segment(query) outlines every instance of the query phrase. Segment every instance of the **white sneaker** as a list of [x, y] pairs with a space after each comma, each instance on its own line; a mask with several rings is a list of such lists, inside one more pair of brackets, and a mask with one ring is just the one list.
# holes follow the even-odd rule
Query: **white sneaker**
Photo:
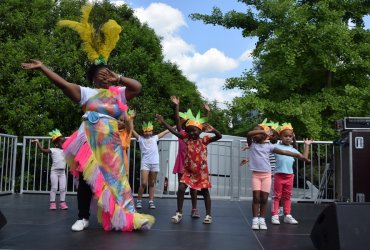
[[71, 226], [72, 231], [81, 231], [88, 227], [89, 225], [89, 221], [85, 219], [80, 219], [82, 220], [77, 220], [72, 226], [72, 228]]
[[259, 224], [259, 220], [257, 219], [253, 219], [252, 222], [252, 227], [250, 227], [254, 230], [259, 230], [260, 228]]
[[262, 230], [267, 230], [267, 226], [265, 220], [265, 218], [261, 218], [263, 217], [259, 218], [259, 229]]
[[298, 224], [298, 221], [293, 218], [292, 215], [289, 214], [285, 216], [284, 219], [284, 223], [291, 224]]
[[275, 225], [280, 225], [279, 216], [280, 215], [273, 215], [271, 218], [271, 223]]

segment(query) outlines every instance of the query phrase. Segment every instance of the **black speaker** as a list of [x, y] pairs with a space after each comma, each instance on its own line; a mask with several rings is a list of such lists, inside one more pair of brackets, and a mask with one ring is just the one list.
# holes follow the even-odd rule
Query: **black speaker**
[[370, 203], [332, 203], [324, 209], [317, 219], [311, 231], [311, 239], [316, 249], [334, 250], [343, 249], [370, 249]]
[[0, 212], [0, 230], [7, 222], [7, 221], [4, 215], [3, 215], [1, 211]]

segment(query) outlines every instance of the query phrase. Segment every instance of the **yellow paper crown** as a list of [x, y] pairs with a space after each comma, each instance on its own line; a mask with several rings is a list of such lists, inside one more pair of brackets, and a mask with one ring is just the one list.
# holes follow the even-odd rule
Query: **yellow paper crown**
[[153, 131], [153, 126], [152, 122], [149, 121], [148, 123], [144, 122], [143, 121], [142, 128], [144, 132], [148, 132]]
[[50, 132], [49, 133], [50, 137], [51, 135], [51, 140], [54, 141], [58, 138], [62, 136], [61, 132], [57, 129], [54, 130]]
[[87, 54], [89, 60], [97, 65], [102, 64], [106, 64], [111, 52], [115, 47], [119, 39], [119, 35], [122, 29], [114, 20], [110, 19], [99, 28], [96, 32], [93, 25], [88, 22], [90, 13], [93, 7], [91, 4], [87, 4], [82, 7], [81, 11], [82, 13], [80, 22], [73, 21], [69, 20], [62, 20], [57, 23], [58, 26], [64, 27], [68, 27], [74, 30], [79, 34], [83, 44], [84, 49]]
[[263, 123], [258, 124], [259, 126], [263, 128], [264, 131], [269, 131], [270, 129], [269, 125], [267, 123], [267, 118], [266, 118], [261, 122]]
[[288, 129], [293, 131], [293, 127], [292, 127], [291, 123], [283, 123], [280, 127], [278, 131], [280, 133], [285, 130], [289, 130]]

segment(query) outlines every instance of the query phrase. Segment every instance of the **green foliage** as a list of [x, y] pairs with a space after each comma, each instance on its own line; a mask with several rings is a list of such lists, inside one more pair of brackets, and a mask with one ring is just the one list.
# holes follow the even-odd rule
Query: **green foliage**
[[[56, 27], [56, 23], [61, 19], [80, 20], [80, 7], [87, 1], [65, 0], [58, 1], [44, 0], [33, 1], [13, 0], [2, 0], [0, 4], [0, 116], [1, 122], [0, 127], [0, 133], [14, 134], [19, 136], [30, 135], [47, 135], [48, 131], [57, 128], [64, 134], [68, 135], [78, 128], [81, 121], [82, 112], [79, 106], [73, 103], [40, 72], [23, 70], [20, 66], [22, 62], [26, 62], [30, 59], [39, 59], [68, 81], [85, 86], [90, 86], [86, 80], [87, 58], [81, 47], [81, 42], [78, 34], [71, 29]], [[202, 109], [203, 101], [194, 83], [186, 79], [176, 65], [164, 61], [159, 37], [146, 25], [141, 24], [127, 5], [116, 6], [106, 1], [95, 4], [90, 16], [90, 22], [97, 26], [112, 18], [123, 27], [117, 47], [112, 51], [109, 63], [114, 71], [123, 73], [127, 76], [139, 80], [143, 86], [142, 93], [129, 103], [129, 107], [137, 111], [135, 123], [138, 128], [143, 121], [154, 120], [156, 112], [161, 114], [172, 123], [173, 110], [170, 100], [170, 95], [178, 95], [181, 99], [181, 110], [189, 107]], [[154, 129], [160, 131], [164, 129], [158, 126]]]
[[335, 1], [331, 0], [313, 1], [274, 0], [262, 1], [254, 1], [242, 0], [249, 7], [246, 13], [231, 11], [224, 14], [216, 7], [210, 15], [196, 14], [190, 16], [195, 20], [201, 20], [205, 23], [241, 29], [243, 36], [248, 37], [256, 36], [258, 41], [253, 52], [254, 60], [254, 65], [253, 69], [246, 71], [242, 76], [228, 79], [226, 88], [240, 88], [244, 93], [243, 97], [235, 98], [230, 108], [230, 113], [235, 134], [242, 133], [265, 117], [282, 122], [291, 122], [300, 137], [312, 137], [316, 139], [327, 140], [333, 139], [338, 136], [333, 127], [333, 122], [346, 116], [370, 116], [368, 105], [369, 90], [370, 56], [370, 32], [364, 28], [363, 16], [370, 13], [370, 5], [364, 1]]

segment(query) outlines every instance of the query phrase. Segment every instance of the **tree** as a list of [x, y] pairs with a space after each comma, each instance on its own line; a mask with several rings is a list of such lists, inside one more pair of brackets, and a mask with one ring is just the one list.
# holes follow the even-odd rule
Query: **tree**
[[[192, 14], [193, 20], [201, 20], [207, 24], [220, 25], [226, 28], [240, 28], [244, 37], [257, 37], [258, 41], [253, 52], [254, 62], [253, 68], [246, 71], [242, 76], [227, 79], [226, 88], [240, 88], [243, 92], [243, 96], [233, 100], [231, 110], [235, 127], [240, 131], [249, 127], [252, 123], [265, 117], [282, 122], [292, 122], [298, 135], [322, 139], [333, 139], [338, 136], [333, 125], [335, 121], [346, 116], [369, 116], [368, 93], [362, 90], [369, 90], [370, 56], [370, 32], [364, 28], [363, 17], [370, 13], [370, 5], [368, 1], [341, 1], [327, 0], [315, 1], [311, 0], [303, 1], [284, 0], [278, 1], [270, 0], [262, 1], [242, 0], [248, 7], [248, 11], [244, 13], [233, 11], [223, 14], [219, 8], [215, 7], [210, 15], [198, 14]], [[248, 119], [246, 126], [242, 123]]]
[[[87, 55], [82, 51], [80, 38], [76, 32], [67, 28], [56, 27], [56, 23], [62, 19], [79, 21], [81, 6], [87, 1], [63, 0], [57, 1], [45, 0], [33, 1], [11, 0], [2, 0], [0, 4], [0, 108], [0, 133], [14, 134], [19, 136], [30, 135], [46, 135], [48, 131], [57, 128], [67, 135], [77, 129], [81, 121], [82, 112], [78, 106], [71, 101], [43, 75], [36, 71], [26, 71], [20, 68], [21, 63], [33, 58], [41, 60], [68, 81], [87, 86], [86, 73], [88, 66]], [[123, 28], [118, 44], [111, 54], [109, 62], [113, 70], [139, 80], [143, 86], [143, 90], [140, 96], [129, 103], [129, 107], [137, 110], [136, 126], [140, 127], [143, 121], [154, 120], [155, 114], [160, 113], [169, 120], [172, 118], [173, 110], [169, 99], [171, 95], [180, 95], [183, 108], [190, 107], [201, 109], [203, 102], [201, 96], [194, 83], [186, 79], [176, 65], [164, 61], [159, 37], [146, 25], [141, 23], [133, 14], [133, 10], [126, 5], [116, 6], [106, 0], [100, 3], [95, 3], [89, 19], [96, 27], [110, 19], [116, 20]], [[157, 126], [158, 131], [163, 129]]]

